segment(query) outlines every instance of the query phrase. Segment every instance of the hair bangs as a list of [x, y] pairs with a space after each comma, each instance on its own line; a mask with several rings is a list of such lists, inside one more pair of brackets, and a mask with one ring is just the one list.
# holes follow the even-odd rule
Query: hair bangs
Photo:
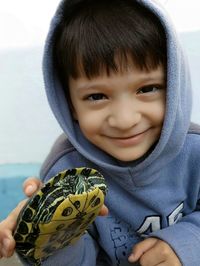
[[142, 70], [147, 70], [154, 69], [160, 64], [166, 64], [166, 39], [164, 30], [158, 18], [149, 11], [142, 7], [135, 1], [120, 1], [115, 0], [115, 5], [112, 0], [107, 2], [95, 0], [96, 5], [92, 2], [87, 7], [87, 1], [83, 1], [86, 5], [77, 8], [70, 21], [63, 21], [59, 27], [59, 31], [55, 49], [55, 57], [61, 72], [61, 74], [67, 83], [70, 76], [76, 79], [84, 74], [89, 79], [105, 72], [108, 76], [112, 72], [122, 72], [127, 69], [132, 65]]

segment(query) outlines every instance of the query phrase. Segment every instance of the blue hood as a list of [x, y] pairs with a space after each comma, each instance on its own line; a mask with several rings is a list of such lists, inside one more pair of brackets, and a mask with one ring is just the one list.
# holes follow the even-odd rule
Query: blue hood
[[82, 134], [76, 122], [72, 118], [69, 106], [66, 100], [63, 89], [56, 72], [53, 61], [53, 48], [55, 31], [62, 19], [63, 15], [64, 5], [74, 1], [64, 0], [60, 4], [52, 20], [46, 42], [43, 61], [43, 72], [46, 92], [50, 106], [57, 120], [73, 146], [86, 158], [100, 167], [112, 172], [123, 174], [124, 178], [128, 175], [134, 177], [134, 182], [142, 185], [150, 183], [154, 180], [154, 173], [167, 164], [179, 153], [183, 145], [190, 125], [191, 105], [191, 87], [190, 78], [187, 61], [184, 55], [174, 28], [169, 19], [158, 3], [151, 0], [140, 0], [141, 4], [149, 8], [160, 20], [166, 32], [167, 40], [168, 66], [167, 75], [166, 110], [162, 132], [159, 140], [154, 149], [143, 161], [135, 163], [135, 162], [130, 163], [125, 166], [120, 166], [119, 162], [112, 158], [108, 155], [101, 151], [92, 144], [88, 142]]

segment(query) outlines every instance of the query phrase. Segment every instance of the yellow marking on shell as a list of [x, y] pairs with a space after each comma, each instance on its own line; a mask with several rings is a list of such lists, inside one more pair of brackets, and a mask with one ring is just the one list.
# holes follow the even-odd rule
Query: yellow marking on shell
[[[68, 198], [63, 201], [57, 208], [50, 222], [41, 224], [39, 224], [40, 231], [40, 235], [35, 243], [35, 249], [34, 258], [37, 259], [48, 255], [44, 252], [45, 247], [49, 246], [57, 248], [63, 245], [59, 241], [65, 233], [66, 234], [66, 240], [71, 243], [69, 244], [76, 242], [85, 231], [90, 223], [92, 223], [98, 214], [104, 202], [104, 193], [98, 188], [96, 188], [88, 193], [84, 192], [83, 194], [73, 195], [69, 195]], [[63, 211], [68, 207], [72, 208], [72, 213], [68, 216], [62, 216]], [[78, 210], [73, 203], [77, 202], [75, 201], [80, 201], [80, 206]], [[81, 219], [77, 218], [76, 216], [84, 212], [86, 212]], [[57, 236], [55, 240], [51, 241], [52, 236], [55, 232]], [[98, 204], [92, 207], [92, 203], [94, 203], [96, 198], [98, 200]], [[73, 223], [75, 223], [75, 228], [70, 232], [70, 226], [73, 226]], [[65, 225], [59, 230], [55, 229], [62, 224]], [[80, 220], [80, 224], [76, 222]], [[69, 235], [65, 232], [69, 231]]]

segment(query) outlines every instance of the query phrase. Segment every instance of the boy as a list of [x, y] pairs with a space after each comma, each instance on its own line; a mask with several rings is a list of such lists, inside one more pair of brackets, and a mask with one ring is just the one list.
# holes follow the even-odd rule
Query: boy
[[[107, 213], [106, 206], [102, 210], [102, 217], [98, 217], [85, 235], [77, 243], [57, 252], [46, 260], [43, 265], [79, 265], [83, 266], [106, 265], [132, 265], [153, 266], [157, 265], [170, 266], [200, 266], [200, 224], [199, 201], [200, 172], [199, 159], [200, 138], [198, 128], [190, 124], [191, 103], [190, 80], [186, 62], [175, 33], [159, 5], [149, 0], [136, 1], [132, 0], [63, 0], [60, 5], [52, 22], [44, 53], [44, 78], [49, 103], [57, 119], [67, 136], [62, 135], [54, 145], [41, 170], [42, 181], [46, 181], [58, 172], [68, 168], [85, 166], [96, 168], [105, 176], [109, 191], [105, 203], [109, 210], [109, 215], [103, 216]], [[13, 231], [19, 207], [0, 225], [1, 255], [7, 255], [3, 239]], [[7, 246], [11, 253], [14, 247], [12, 238]], [[40, 183], [32, 183], [37, 187]]]

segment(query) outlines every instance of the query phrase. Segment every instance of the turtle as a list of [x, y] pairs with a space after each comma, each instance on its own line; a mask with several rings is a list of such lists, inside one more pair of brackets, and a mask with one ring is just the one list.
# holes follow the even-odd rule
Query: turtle
[[14, 232], [14, 238], [16, 242], [16, 252], [26, 261], [31, 265], [37, 266], [41, 265], [44, 260], [50, 256], [57, 250], [74, 243], [86, 232], [89, 225], [94, 221], [102, 206], [107, 192], [107, 187], [103, 175], [95, 169], [84, 167], [79, 168], [66, 169], [50, 179], [39, 191], [28, 200], [18, 216], [16, 228]]

